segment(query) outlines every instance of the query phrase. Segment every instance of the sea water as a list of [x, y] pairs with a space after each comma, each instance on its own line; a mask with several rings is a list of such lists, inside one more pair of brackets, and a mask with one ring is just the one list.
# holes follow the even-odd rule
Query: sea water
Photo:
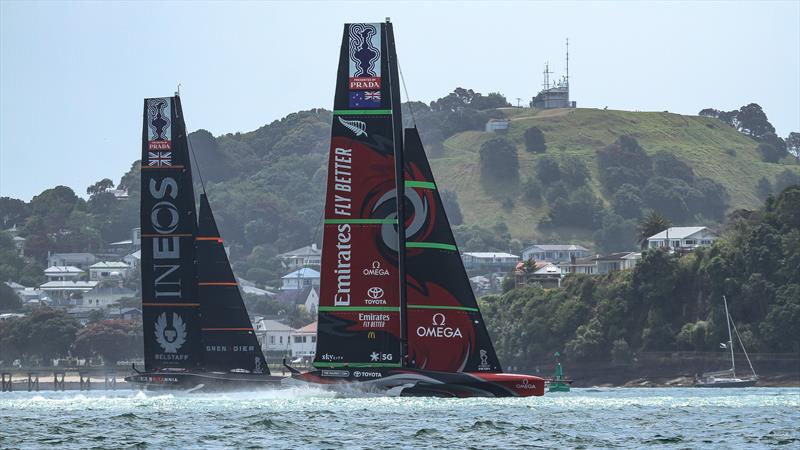
[[769, 447], [800, 448], [800, 388], [755, 388], [739, 389], [657, 388], [622, 388], [576, 389], [568, 393], [548, 394], [543, 397], [496, 399], [395, 398], [378, 396], [349, 396], [345, 399], [325, 390], [298, 388], [250, 393], [211, 394], [122, 391], [0, 393], [0, 448], [94, 448], [98, 449], [145, 448], [313, 448], [590, 448], [765, 448]]

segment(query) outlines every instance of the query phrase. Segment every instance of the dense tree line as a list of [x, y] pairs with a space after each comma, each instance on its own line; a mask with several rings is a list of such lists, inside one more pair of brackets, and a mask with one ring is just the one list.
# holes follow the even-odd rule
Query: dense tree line
[[714, 351], [728, 338], [721, 296], [726, 295], [732, 316], [747, 348], [756, 352], [800, 352], [800, 254], [800, 186], [793, 186], [768, 199], [764, 208], [758, 211], [738, 211], [728, 217], [723, 237], [710, 248], [701, 248], [683, 256], [672, 255], [661, 249], [646, 250], [637, 268], [602, 276], [569, 275], [564, 281], [565, 289], [518, 288], [501, 295], [483, 297], [482, 307], [502, 360], [506, 363], [524, 367], [532, 361], [559, 350], [573, 360], [626, 360], [639, 351]]
[[3, 365], [10, 365], [15, 359], [20, 359], [23, 363], [49, 365], [51, 359], [71, 357], [90, 358], [102, 357], [105, 363], [113, 364], [120, 360], [142, 356], [141, 352], [143, 347], [141, 323], [137, 321], [105, 320], [99, 317], [84, 328], [75, 320], [62, 311], [48, 308], [42, 308], [34, 311], [24, 317], [0, 321], [0, 360]]
[[765, 162], [777, 163], [788, 154], [800, 159], [800, 134], [796, 132], [790, 133], [785, 140], [776, 135], [776, 131], [774, 127], [769, 121], [761, 106], [755, 103], [751, 103], [741, 107], [737, 110], [723, 111], [711, 108], [704, 109], [699, 112], [699, 116], [713, 117], [718, 119], [752, 138], [758, 142], [757, 150]]

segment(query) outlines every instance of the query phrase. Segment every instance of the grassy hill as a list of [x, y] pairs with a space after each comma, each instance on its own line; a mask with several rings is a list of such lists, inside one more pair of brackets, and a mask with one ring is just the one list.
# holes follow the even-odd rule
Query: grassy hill
[[[636, 112], [590, 109], [539, 110], [508, 108], [502, 110], [510, 120], [510, 128], [505, 135], [517, 145], [521, 180], [533, 175], [536, 161], [544, 155], [572, 155], [583, 161], [593, 174], [590, 185], [605, 202], [609, 201], [598, 181], [596, 151], [612, 143], [621, 135], [633, 136], [648, 154], [666, 150], [691, 166], [697, 176], [710, 178], [722, 184], [730, 194], [730, 209], [744, 208], [755, 209], [762, 204], [756, 194], [756, 185], [761, 176], [771, 180], [780, 172], [788, 168], [800, 175], [800, 166], [762, 162], [755, 141], [716, 119], [696, 116], [687, 116], [665, 112]], [[475, 131], [468, 131], [454, 135], [445, 141], [442, 157], [430, 158], [437, 181], [442, 188], [457, 191], [465, 224], [493, 225], [497, 220], [506, 222], [513, 236], [523, 240], [547, 238], [535, 226], [546, 212], [546, 207], [529, 207], [521, 197], [521, 185], [512, 182], [489, 185], [481, 181], [478, 151], [482, 143], [497, 135]], [[529, 153], [524, 149], [523, 132], [533, 125], [544, 131], [548, 150], [542, 154]], [[591, 240], [591, 233], [586, 230], [560, 230], [560, 234], [582, 241]], [[505, 199], [510, 199], [514, 206], [506, 209], [502, 206]]]

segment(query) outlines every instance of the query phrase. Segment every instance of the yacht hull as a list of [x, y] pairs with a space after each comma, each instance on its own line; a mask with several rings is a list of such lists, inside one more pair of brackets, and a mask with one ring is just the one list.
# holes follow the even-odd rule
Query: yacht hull
[[145, 372], [126, 377], [125, 381], [147, 390], [185, 390], [209, 392], [232, 391], [248, 391], [264, 389], [273, 389], [281, 387], [281, 380], [285, 377], [266, 375], [204, 372], [160, 372]]
[[407, 368], [388, 369], [384, 368], [339, 368], [335, 369], [323, 369], [302, 373], [293, 373], [291, 378], [285, 379], [284, 384], [309, 384], [341, 392], [360, 391], [383, 393], [388, 395], [467, 398], [472, 397], [523, 397], [544, 395], [545, 380], [539, 377], [519, 374], [491, 373], [441, 372]]

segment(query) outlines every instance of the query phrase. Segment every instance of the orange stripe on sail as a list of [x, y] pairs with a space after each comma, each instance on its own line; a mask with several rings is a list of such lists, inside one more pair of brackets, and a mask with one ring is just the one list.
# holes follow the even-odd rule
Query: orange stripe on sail
[[224, 240], [220, 237], [200, 236], [196, 237], [196, 240], [201, 241], [216, 241], [221, 244]]
[[153, 307], [198, 307], [201, 305], [198, 303], [142, 303], [142, 306]]
[[199, 282], [198, 285], [201, 286], [238, 286], [238, 282]]

